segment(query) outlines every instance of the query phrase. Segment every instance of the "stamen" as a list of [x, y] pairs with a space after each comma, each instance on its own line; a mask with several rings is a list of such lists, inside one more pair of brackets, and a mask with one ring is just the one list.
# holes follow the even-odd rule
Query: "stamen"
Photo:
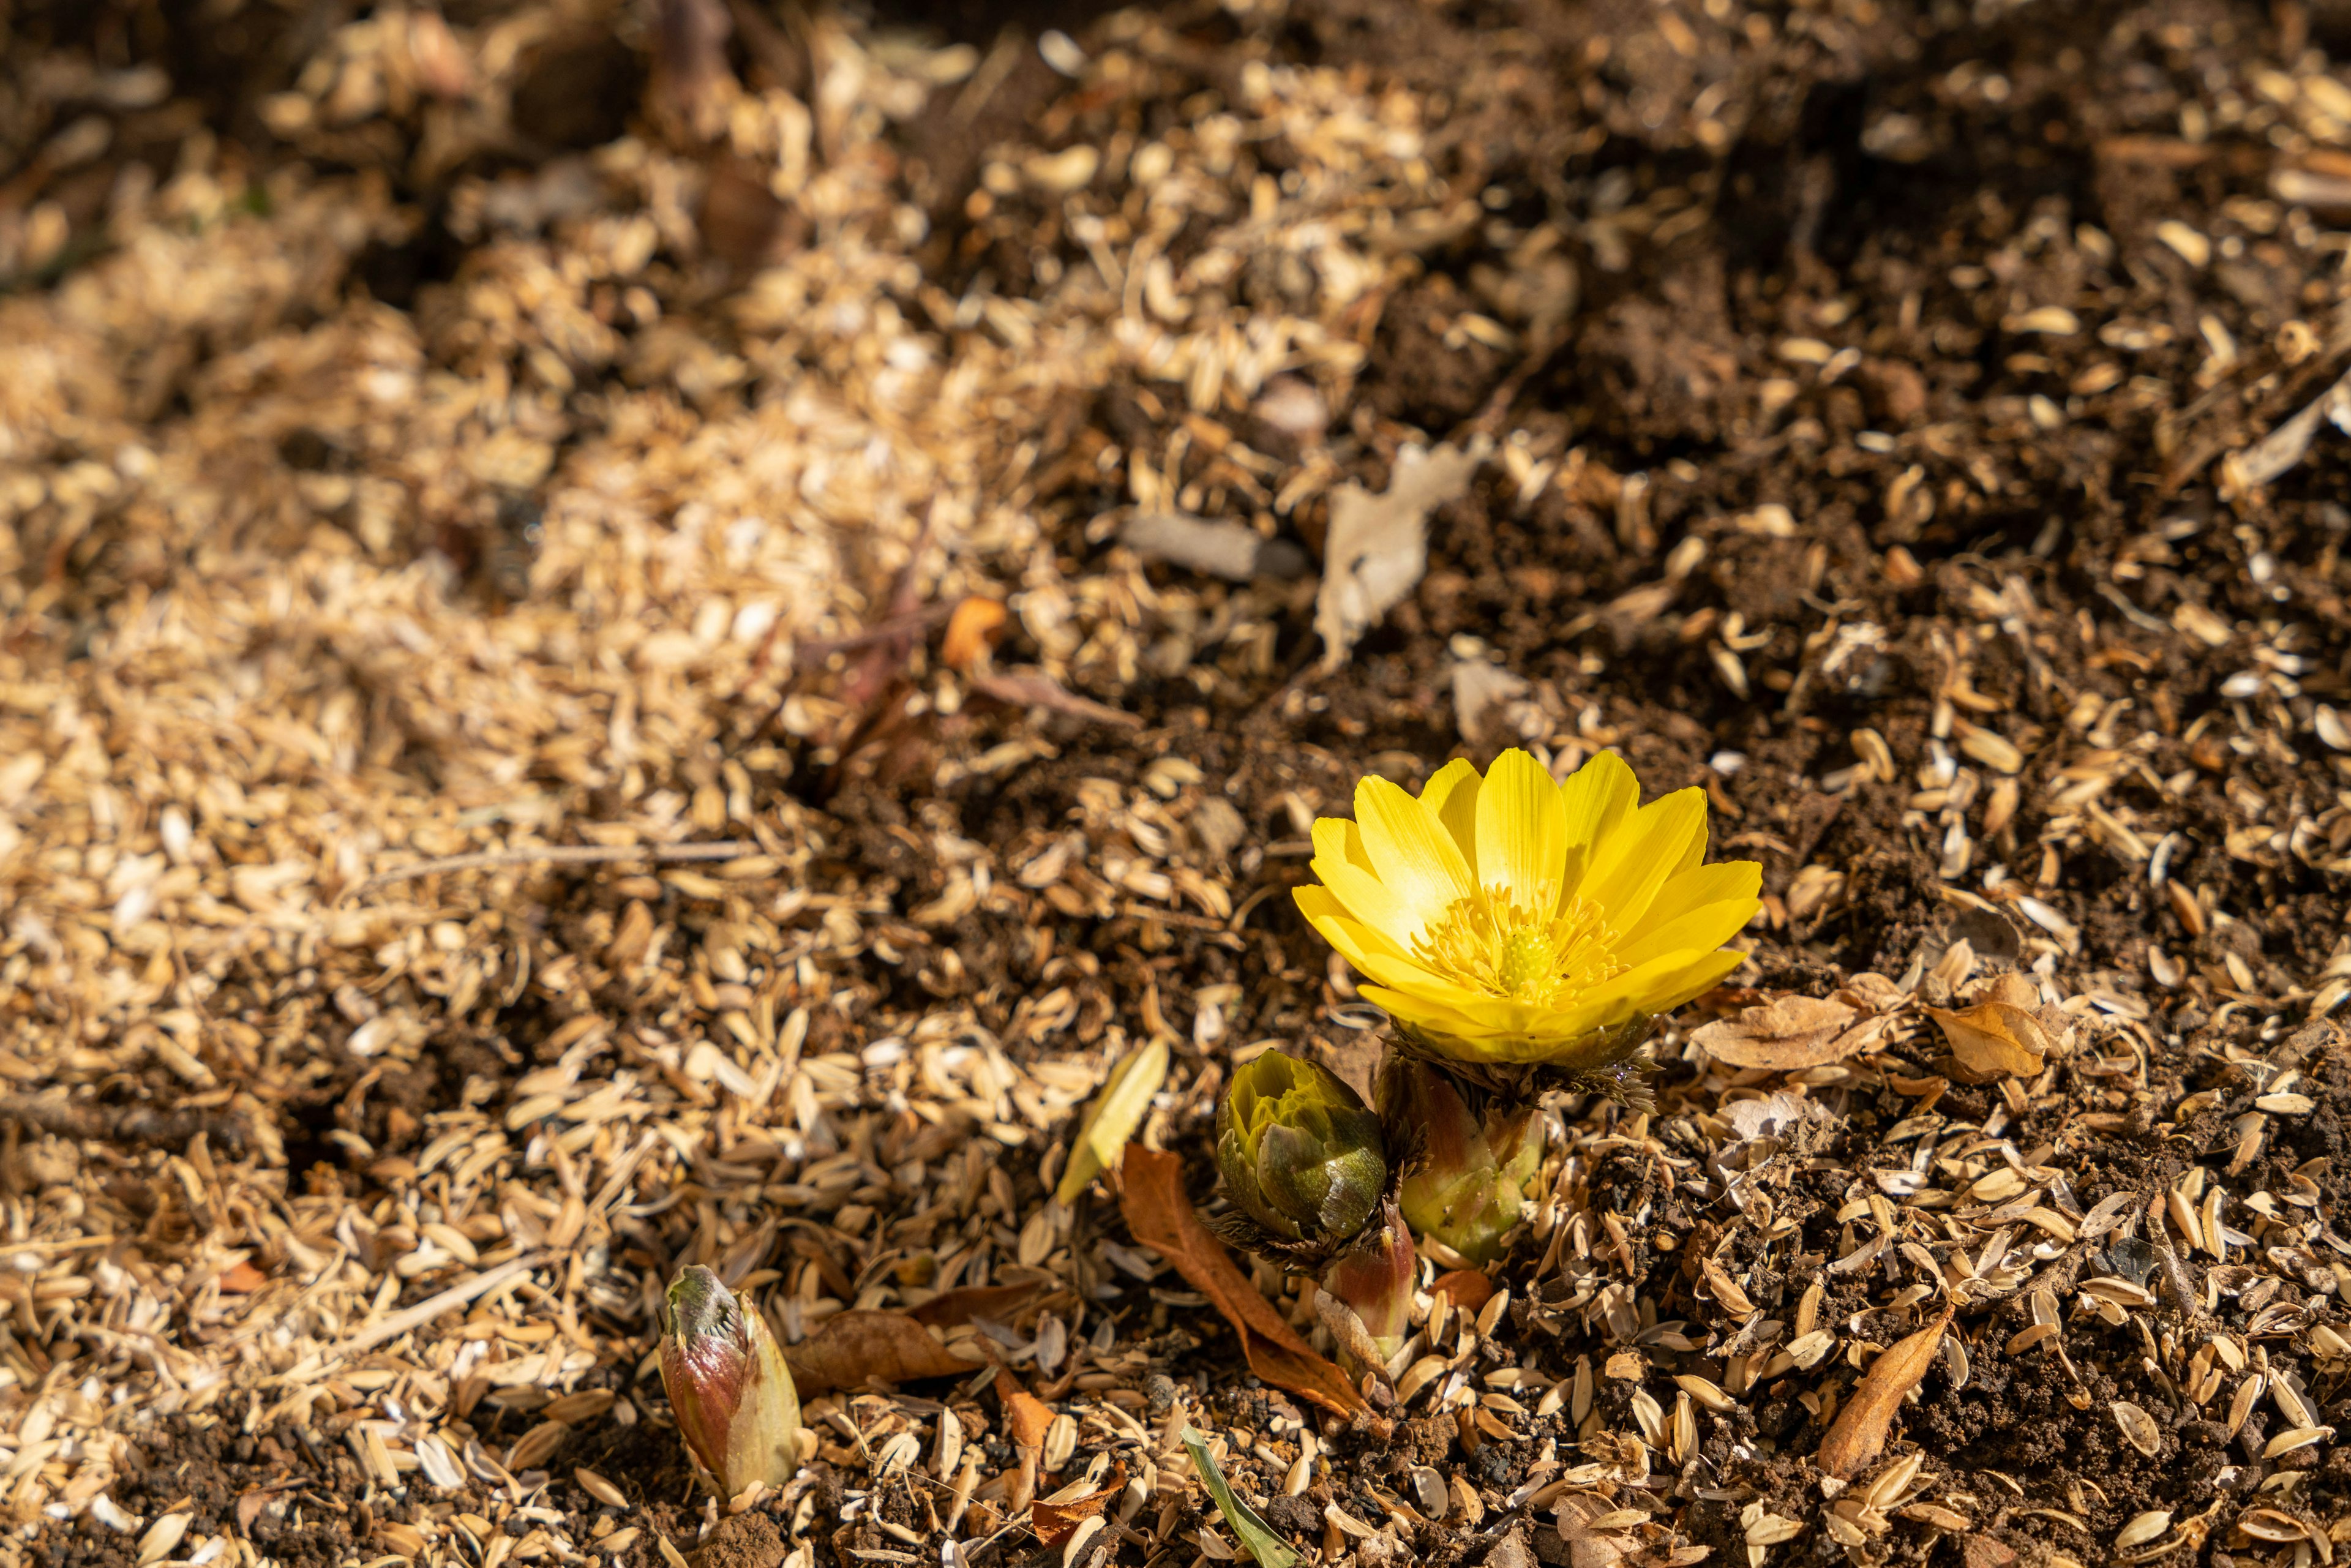
[[1614, 956], [1616, 934], [1606, 925], [1598, 908], [1580, 898], [1569, 898], [1564, 906], [1547, 914], [1511, 902], [1506, 889], [1496, 884], [1456, 901], [1414, 940], [1414, 954], [1423, 966], [1451, 981], [1499, 998], [1562, 1008], [1577, 995], [1624, 971], [1625, 967]]

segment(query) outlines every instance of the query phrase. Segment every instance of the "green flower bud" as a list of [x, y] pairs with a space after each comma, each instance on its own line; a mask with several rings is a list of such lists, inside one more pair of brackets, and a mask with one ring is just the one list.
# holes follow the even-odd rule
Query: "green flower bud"
[[697, 1265], [684, 1269], [667, 1292], [660, 1364], [663, 1381], [685, 1444], [730, 1499], [757, 1482], [781, 1489], [795, 1474], [800, 1412], [796, 1388], [779, 1347], [759, 1312], [736, 1298], [710, 1269]]
[[1417, 1234], [1441, 1243], [1475, 1265], [1490, 1262], [1501, 1254], [1504, 1237], [1518, 1224], [1526, 1207], [1525, 1188], [1537, 1176], [1541, 1142], [1531, 1108], [1497, 1098], [1489, 1101], [1482, 1115], [1472, 1110], [1461, 1089], [1447, 1072], [1424, 1060], [1391, 1059], [1381, 1078], [1380, 1093], [1384, 1122], [1405, 1154], [1399, 1198], [1404, 1215]]
[[1217, 1115], [1217, 1158], [1228, 1192], [1241, 1209], [1263, 1229], [1289, 1241], [1321, 1246], [1352, 1238], [1368, 1222], [1387, 1184], [1379, 1121], [1343, 1081], [1320, 1066], [1278, 1051], [1268, 1051], [1238, 1069]]

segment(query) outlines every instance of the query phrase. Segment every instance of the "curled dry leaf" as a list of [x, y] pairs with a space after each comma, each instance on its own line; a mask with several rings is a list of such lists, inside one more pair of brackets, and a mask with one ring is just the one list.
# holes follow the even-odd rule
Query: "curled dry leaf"
[[960, 1287], [945, 1292], [909, 1310], [909, 1315], [925, 1325], [948, 1328], [981, 1318], [1006, 1322], [1040, 1298], [1046, 1287], [1040, 1281], [1012, 1284]]
[[1747, 1008], [1734, 1017], [1706, 1024], [1692, 1032], [1692, 1038], [1716, 1059], [1735, 1067], [1792, 1071], [1830, 1064], [1855, 1053], [1875, 1039], [1877, 1031], [1854, 1027], [1863, 1015], [1857, 1009], [1839, 999], [1784, 996], [1761, 1006]]
[[1920, 1382], [1934, 1363], [1951, 1318], [1948, 1310], [1942, 1317], [1887, 1349], [1873, 1362], [1837, 1416], [1821, 1446], [1815, 1461], [1823, 1473], [1839, 1479], [1849, 1479], [1872, 1462], [1882, 1449], [1893, 1418], [1907, 1394]]
[[1058, 1548], [1067, 1543], [1085, 1520], [1099, 1516], [1127, 1485], [1124, 1469], [1113, 1467], [1098, 1490], [1085, 1490], [1082, 1481], [1030, 1504], [1031, 1529], [1047, 1546]]
[[852, 1310], [831, 1316], [815, 1336], [785, 1351], [796, 1386], [805, 1396], [831, 1389], [860, 1387], [868, 1383], [896, 1384], [927, 1378], [970, 1375], [979, 1364], [956, 1355], [913, 1316], [897, 1312]]
[[1058, 1202], [1071, 1204], [1098, 1173], [1118, 1166], [1123, 1150], [1142, 1121], [1165, 1078], [1170, 1057], [1165, 1039], [1156, 1037], [1126, 1055], [1116, 1066], [1084, 1116], [1055, 1196]]
[[1181, 1160], [1175, 1155], [1137, 1146], [1128, 1150], [1122, 1205], [1134, 1239], [1160, 1253], [1216, 1305], [1238, 1333], [1249, 1366], [1259, 1377], [1346, 1417], [1367, 1408], [1366, 1403], [1339, 1366], [1311, 1350], [1228, 1258], [1228, 1254], [1199, 1221], [1183, 1190]]
[[2032, 1013], [2008, 1001], [1984, 1001], [1961, 1011], [1928, 1007], [1924, 1010], [1941, 1027], [1960, 1075], [1968, 1081], [1980, 1082], [2000, 1078], [2036, 1076], [2042, 1071], [2049, 1042], [2047, 1034]]
[[1007, 1370], [999, 1366], [993, 1385], [1005, 1411], [1008, 1432], [1018, 1448], [1040, 1449], [1055, 1416], [1050, 1407], [1022, 1387]]
[[1376, 497], [1352, 481], [1332, 491], [1323, 577], [1317, 597], [1315, 628], [1325, 644], [1322, 668], [1327, 673], [1341, 667], [1357, 640], [1416, 587], [1426, 571], [1427, 521], [1433, 509], [1461, 496], [1491, 446], [1481, 434], [1465, 452], [1447, 443], [1425, 454], [1407, 448], [1398, 454], [1388, 489]]

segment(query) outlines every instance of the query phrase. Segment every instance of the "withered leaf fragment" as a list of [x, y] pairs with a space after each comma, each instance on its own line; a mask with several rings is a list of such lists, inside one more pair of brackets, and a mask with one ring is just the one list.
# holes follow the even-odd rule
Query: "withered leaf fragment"
[[1849, 1479], [1875, 1459], [1884, 1447], [1892, 1420], [1908, 1392], [1919, 1383], [1933, 1364], [1951, 1317], [1949, 1310], [1932, 1323], [1892, 1345], [1873, 1362], [1832, 1425], [1819, 1449], [1815, 1463], [1823, 1473], [1839, 1479]]
[[897, 1384], [928, 1378], [970, 1375], [981, 1363], [959, 1358], [913, 1316], [896, 1312], [852, 1310], [828, 1319], [820, 1332], [786, 1353], [795, 1379], [803, 1391], [811, 1394], [837, 1388], [856, 1388], [870, 1383]]

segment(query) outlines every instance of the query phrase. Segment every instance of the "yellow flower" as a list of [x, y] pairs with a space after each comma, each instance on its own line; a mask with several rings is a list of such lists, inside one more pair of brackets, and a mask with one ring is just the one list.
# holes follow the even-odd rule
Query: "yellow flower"
[[1561, 784], [1525, 751], [1510, 749], [1483, 778], [1467, 760], [1449, 762], [1416, 799], [1388, 779], [1368, 777], [1357, 787], [1355, 821], [1324, 818], [1314, 823], [1312, 868], [1322, 883], [1295, 890], [1306, 919], [1371, 982], [1361, 993], [1387, 1012], [1406, 1039], [1456, 1061], [1595, 1070], [1629, 1054], [1654, 1019], [1720, 982], [1744, 957], [1722, 946], [1758, 910], [1761, 867], [1751, 861], [1702, 865], [1707, 836], [1705, 794], [1693, 787], [1638, 807], [1638, 781], [1622, 758], [1603, 752]]

